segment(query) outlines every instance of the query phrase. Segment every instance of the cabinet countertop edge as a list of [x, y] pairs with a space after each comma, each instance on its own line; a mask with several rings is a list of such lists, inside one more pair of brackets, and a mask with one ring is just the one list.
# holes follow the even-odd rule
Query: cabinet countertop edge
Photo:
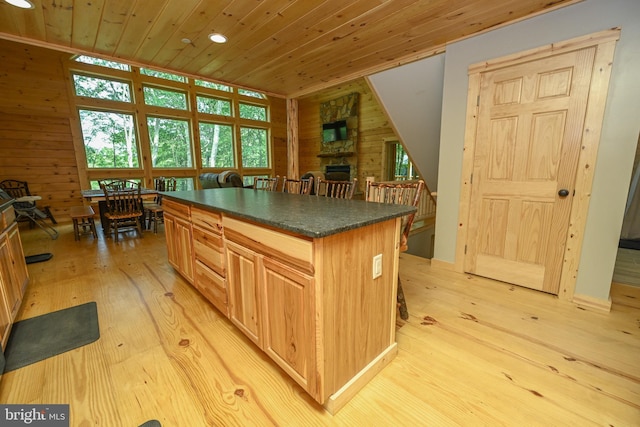
[[213, 189], [169, 192], [163, 193], [163, 197], [201, 208], [223, 212], [239, 218], [252, 221], [313, 238], [320, 238], [396, 218], [415, 212], [416, 208], [409, 206], [378, 203], [359, 200], [340, 199], [238, 188]]

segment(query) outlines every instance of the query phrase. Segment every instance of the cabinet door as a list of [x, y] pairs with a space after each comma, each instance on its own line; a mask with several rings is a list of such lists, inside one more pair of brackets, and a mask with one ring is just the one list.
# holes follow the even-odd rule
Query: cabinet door
[[11, 261], [13, 266], [14, 278], [15, 282], [14, 284], [20, 300], [21, 301], [24, 295], [27, 283], [29, 279], [27, 267], [25, 260], [24, 253], [17, 223], [14, 223], [8, 234], [8, 238], [11, 256]]
[[260, 311], [259, 301], [258, 270], [259, 257], [252, 251], [227, 240], [227, 282], [229, 293], [229, 313], [231, 321], [250, 338], [253, 342], [262, 347]]
[[263, 321], [264, 351], [277, 363], [310, 394], [315, 398], [319, 399], [320, 393], [316, 386], [314, 313], [313, 292], [313, 278], [271, 259], [264, 257], [263, 262]]
[[12, 309], [16, 302], [16, 296], [13, 290], [13, 280], [11, 270], [12, 267], [10, 259], [10, 254], [8, 240], [6, 236], [0, 237], [0, 341], [3, 351], [6, 344], [11, 326], [12, 318]]
[[165, 213], [165, 231], [167, 243], [168, 259], [171, 265], [179, 272], [191, 283], [193, 283], [194, 270], [193, 263], [192, 237], [191, 224], [187, 221], [169, 214]]

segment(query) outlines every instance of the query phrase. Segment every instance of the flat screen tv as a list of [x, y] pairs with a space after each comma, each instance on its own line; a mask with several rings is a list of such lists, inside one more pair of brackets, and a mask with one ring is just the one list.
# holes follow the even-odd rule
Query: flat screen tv
[[322, 124], [322, 135], [323, 143], [338, 141], [342, 141], [347, 140], [347, 125], [346, 120], [340, 120], [335, 122], [327, 123]]

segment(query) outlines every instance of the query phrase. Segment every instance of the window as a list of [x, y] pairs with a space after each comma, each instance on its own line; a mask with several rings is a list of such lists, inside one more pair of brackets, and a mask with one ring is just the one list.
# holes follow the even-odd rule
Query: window
[[147, 121], [151, 150], [152, 166], [158, 168], [189, 168], [193, 166], [191, 151], [191, 138], [189, 128], [189, 122], [185, 120], [170, 119], [157, 117], [148, 117]]
[[230, 100], [226, 100], [210, 97], [198, 95], [197, 98], [197, 111], [203, 113], [213, 114], [227, 116], [232, 116], [232, 105]]
[[248, 104], [244, 103], [239, 103], [239, 113], [241, 118], [254, 120], [265, 121], [267, 120], [267, 113], [266, 115], [267, 110], [265, 106]]
[[227, 125], [208, 123], [200, 123], [199, 127], [200, 133], [201, 158], [203, 167], [226, 168], [235, 168], [233, 148], [233, 126]]
[[77, 57], [76, 56], [75, 61], [78, 62], [85, 63], [93, 65], [101, 66], [118, 70], [129, 71], [131, 70], [129, 65], [113, 61], [81, 55]]
[[232, 88], [229, 86], [217, 83], [210, 82], [202, 80], [197, 80], [196, 78], [195, 83], [196, 85], [212, 89], [214, 89], [226, 92], [232, 92]]
[[388, 166], [387, 179], [392, 181], [401, 180], [410, 180], [419, 178], [418, 172], [414, 167], [401, 143], [396, 142], [388, 144], [387, 148], [388, 150]]
[[266, 129], [242, 127], [240, 130], [241, 138], [242, 162], [242, 166], [246, 168], [269, 168], [269, 153], [267, 141], [267, 133]]
[[77, 96], [81, 96], [126, 102], [131, 102], [131, 93], [130, 84], [114, 80], [102, 78], [86, 76], [87, 75], [74, 74], [73, 76], [75, 92]]
[[239, 88], [237, 92], [241, 95], [262, 99], [265, 99], [266, 97], [264, 94], [257, 92]]
[[187, 110], [187, 99], [186, 94], [182, 92], [166, 90], [148, 86], [143, 87], [145, 104], [161, 107], [184, 110]]
[[140, 69], [141, 74], [169, 80], [181, 82], [185, 82], [187, 81], [186, 77], [170, 73], [158, 71], [153, 70], [145, 68]]
[[[272, 175], [271, 152], [270, 103], [268, 97], [261, 93], [203, 80], [196, 80], [174, 73], [136, 67], [86, 56], [77, 56], [67, 63], [80, 125], [80, 133], [85, 147], [88, 184], [97, 186], [98, 179], [135, 176], [147, 184], [158, 176], [175, 176], [178, 180], [178, 188], [184, 190], [193, 189], [198, 183], [196, 176], [204, 169], [218, 171], [235, 168], [245, 180], [253, 182], [253, 175]], [[123, 174], [117, 169], [134, 169]]]
[[176, 178], [176, 190], [179, 191], [183, 191], [194, 190], [194, 179], [192, 178]]
[[88, 167], [93, 168], [139, 168], [138, 147], [134, 124], [134, 117], [130, 114], [85, 110], [80, 110], [79, 114]]

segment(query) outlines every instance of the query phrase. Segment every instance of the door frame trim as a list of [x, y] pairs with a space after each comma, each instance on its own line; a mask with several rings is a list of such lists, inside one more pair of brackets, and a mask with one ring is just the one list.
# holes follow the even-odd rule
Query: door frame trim
[[584, 122], [582, 143], [578, 161], [575, 183], [575, 193], [570, 214], [568, 234], [564, 252], [558, 297], [563, 300], [573, 301], [589, 204], [610, 78], [615, 46], [620, 36], [620, 27], [607, 30], [552, 44], [471, 65], [468, 70], [469, 78], [463, 159], [457, 235], [454, 268], [457, 272], [464, 272], [465, 250], [471, 199], [471, 186], [478, 115], [481, 75], [485, 72], [572, 51], [595, 46], [596, 50], [587, 109]]

